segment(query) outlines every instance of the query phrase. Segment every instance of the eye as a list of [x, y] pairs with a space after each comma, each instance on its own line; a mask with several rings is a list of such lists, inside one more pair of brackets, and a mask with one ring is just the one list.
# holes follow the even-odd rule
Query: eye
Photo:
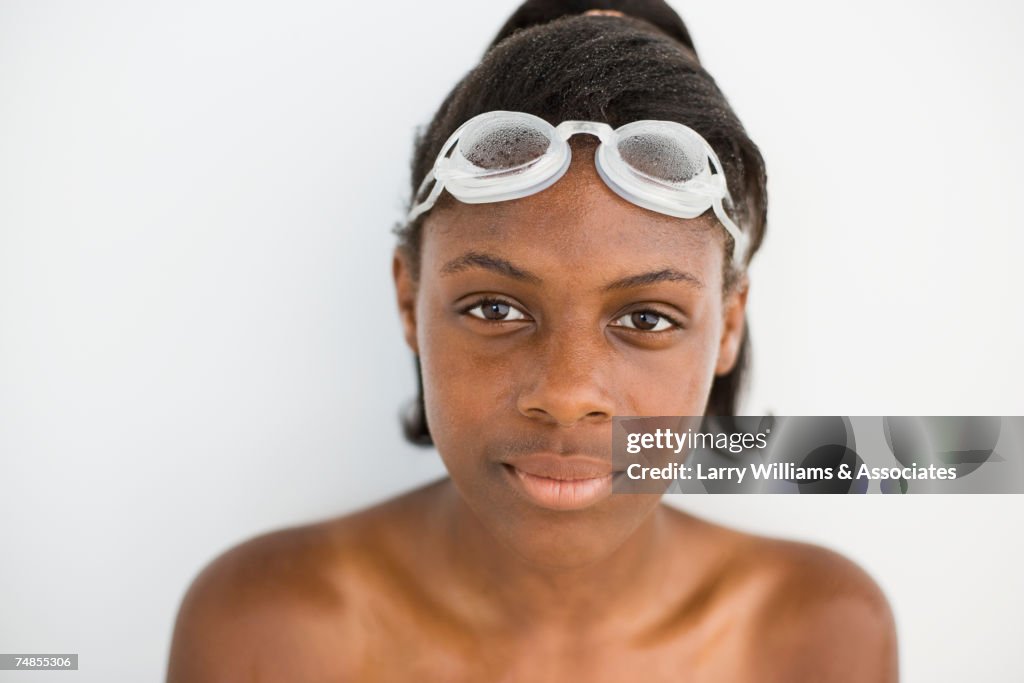
[[616, 326], [648, 332], [661, 332], [681, 327], [677, 322], [667, 316], [652, 310], [640, 310], [625, 314], [611, 323]]
[[528, 319], [524, 313], [514, 306], [504, 300], [496, 299], [483, 299], [475, 302], [463, 311], [474, 317], [484, 320], [496, 322], [504, 322], [524, 320]]

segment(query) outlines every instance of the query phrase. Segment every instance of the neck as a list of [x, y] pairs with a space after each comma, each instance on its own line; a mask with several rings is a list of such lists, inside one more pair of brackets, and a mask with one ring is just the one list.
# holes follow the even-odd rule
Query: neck
[[594, 561], [576, 566], [552, 566], [529, 561], [496, 537], [485, 527], [449, 481], [444, 489], [445, 502], [435, 522], [440, 525], [438, 537], [445, 539], [441, 561], [447, 564], [463, 599], [472, 594], [473, 612], [492, 626], [514, 628], [526, 625], [535, 630], [546, 627], [566, 632], [592, 631], [598, 626], [612, 629], [655, 619], [652, 607], [663, 606], [665, 584], [671, 570], [669, 535], [673, 535], [670, 513], [659, 503], [620, 545]]

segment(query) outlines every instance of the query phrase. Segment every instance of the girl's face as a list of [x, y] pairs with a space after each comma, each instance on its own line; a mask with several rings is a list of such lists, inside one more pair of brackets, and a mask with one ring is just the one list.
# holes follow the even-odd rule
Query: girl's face
[[525, 559], [544, 565], [570, 566], [589, 563], [611, 553], [624, 542], [658, 503], [658, 495], [610, 494], [612, 416], [703, 415], [714, 376], [732, 370], [742, 335], [745, 286], [723, 296], [724, 229], [709, 215], [687, 221], [641, 209], [619, 198], [597, 176], [590, 153], [576, 149], [570, 171], [552, 187], [528, 198], [493, 204], [469, 205], [450, 200], [432, 210], [423, 227], [419, 282], [414, 281], [401, 253], [395, 255], [394, 272], [406, 339], [421, 362], [427, 420], [434, 441], [456, 487], [484, 526]]

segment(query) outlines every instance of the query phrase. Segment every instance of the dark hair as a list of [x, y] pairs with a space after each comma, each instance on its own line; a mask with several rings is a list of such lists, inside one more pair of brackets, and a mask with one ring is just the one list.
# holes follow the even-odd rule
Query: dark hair
[[[689, 34], [680, 17], [662, 0], [528, 0], [516, 10], [492, 42], [479, 65], [468, 73], [447, 96], [428, 126], [417, 135], [412, 162], [412, 200], [443, 145], [457, 127], [477, 114], [493, 110], [510, 110], [531, 113], [555, 125], [564, 120], [599, 120], [615, 127], [640, 119], [674, 120], [693, 128], [709, 142], [721, 161], [734, 202], [733, 217], [751, 240], [747, 260], [762, 243], [766, 225], [766, 176], [763, 159], [713, 79], [702, 67]], [[708, 415], [734, 415], [743, 379], [749, 363], [749, 336], [745, 331], [736, 365], [730, 373], [715, 378], [706, 409]], [[422, 373], [417, 356], [418, 396], [402, 417], [406, 438], [416, 444], [431, 445], [423, 400]], [[399, 246], [407, 257], [414, 278], [418, 278], [423, 216], [398, 228]], [[590, 9], [616, 10], [626, 16], [582, 16]], [[734, 279], [726, 276], [727, 288]]]

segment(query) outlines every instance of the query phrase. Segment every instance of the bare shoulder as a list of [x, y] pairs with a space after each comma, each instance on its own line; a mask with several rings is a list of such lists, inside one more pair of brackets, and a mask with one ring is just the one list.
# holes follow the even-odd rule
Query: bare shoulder
[[706, 606], [707, 632], [720, 634], [702, 645], [715, 680], [854, 682], [887, 683], [898, 679], [896, 631], [890, 603], [875, 580], [859, 565], [837, 552], [815, 545], [750, 534], [680, 512], [681, 530], [699, 556], [707, 557], [698, 589], [699, 599], [690, 602]]
[[327, 549], [322, 546], [323, 531], [318, 524], [275, 531], [243, 542], [216, 557], [195, 578], [182, 600], [174, 630], [167, 674], [167, 683], [217, 681], [249, 681], [256, 674], [274, 674], [284, 680], [297, 673], [294, 643], [302, 642], [304, 648], [316, 648], [328, 623], [333, 631], [344, 631], [344, 596], [333, 579], [323, 571]]
[[887, 598], [874, 579], [865, 570], [841, 554], [816, 545], [752, 536], [741, 546], [750, 564], [758, 589], [749, 621], [748, 660], [755, 667], [758, 680], [872, 681], [877, 683], [898, 680], [896, 633], [893, 615]]
[[226, 550], [205, 566], [193, 580], [182, 601], [174, 628], [167, 677], [168, 683], [216, 681], [226, 683], [252, 680], [255, 674], [270, 680], [347, 680], [357, 675], [364, 628], [366, 589], [362, 577], [372, 576], [386, 551], [387, 539], [419, 493], [415, 492], [367, 510], [326, 521], [261, 534]]

